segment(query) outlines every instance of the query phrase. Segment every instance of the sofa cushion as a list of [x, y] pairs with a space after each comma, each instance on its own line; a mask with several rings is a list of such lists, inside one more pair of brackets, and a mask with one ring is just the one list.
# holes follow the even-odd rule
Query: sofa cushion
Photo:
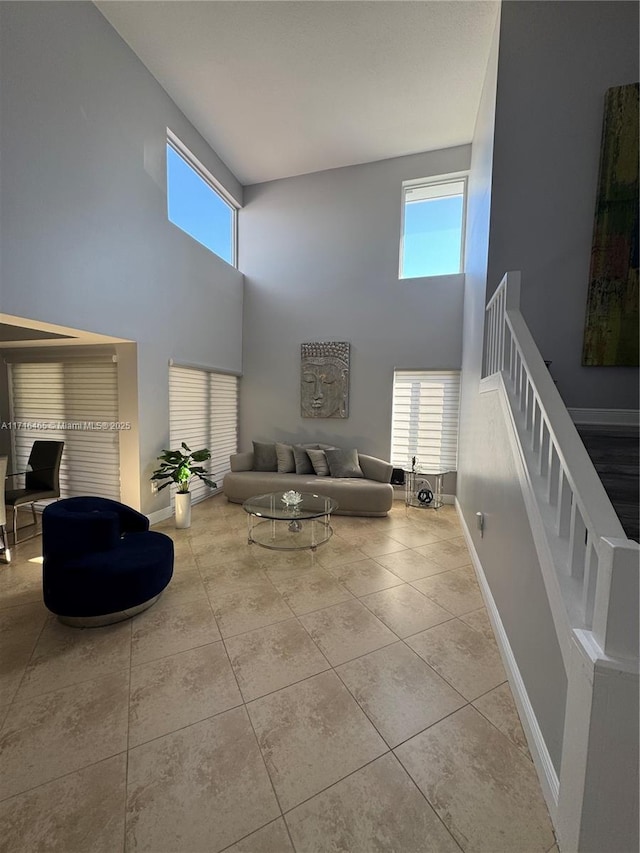
[[316, 475], [320, 477], [324, 477], [329, 476], [329, 468], [324, 450], [307, 448], [307, 453], [310, 459]]
[[287, 444], [280, 443], [276, 443], [277, 469], [278, 473], [295, 473], [296, 467], [292, 446]]
[[356, 449], [336, 449], [324, 450], [331, 476], [337, 478], [363, 478], [363, 473], [359, 465], [358, 457], [358, 453]]
[[265, 443], [253, 441], [254, 455], [254, 470], [265, 472], [276, 472], [278, 467], [276, 448], [275, 443]]
[[315, 474], [314, 469], [310, 458], [307, 452], [307, 449], [300, 445], [293, 445], [293, 453], [295, 461], [295, 470], [296, 474]]

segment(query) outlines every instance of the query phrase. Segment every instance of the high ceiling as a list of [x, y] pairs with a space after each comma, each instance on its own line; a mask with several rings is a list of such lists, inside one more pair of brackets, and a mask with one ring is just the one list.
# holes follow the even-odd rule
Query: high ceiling
[[490, 0], [333, 0], [298, 0], [292, 3], [281, 0], [172, 0], [96, 0], [96, 5], [204, 137], [244, 185], [304, 173], [470, 143], [499, 4]]

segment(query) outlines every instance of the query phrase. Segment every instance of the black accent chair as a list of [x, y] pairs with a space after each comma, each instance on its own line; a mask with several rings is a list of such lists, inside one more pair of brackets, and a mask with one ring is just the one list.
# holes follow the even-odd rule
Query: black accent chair
[[116, 501], [95, 496], [66, 498], [46, 506], [42, 517], [43, 543], [43, 594], [45, 606], [65, 623], [77, 627], [97, 627], [130, 618], [153, 604], [170, 581], [173, 573], [174, 551], [172, 538], [159, 532], [150, 531], [147, 517], [133, 509]]
[[5, 504], [13, 508], [13, 527], [14, 545], [18, 544], [17, 511], [20, 506], [30, 503], [33, 516], [33, 523], [37, 525], [37, 521], [34, 504], [37, 501], [60, 497], [59, 472], [64, 445], [63, 441], [36, 440], [33, 444], [28, 461], [29, 470], [25, 473], [25, 488], [5, 490]]

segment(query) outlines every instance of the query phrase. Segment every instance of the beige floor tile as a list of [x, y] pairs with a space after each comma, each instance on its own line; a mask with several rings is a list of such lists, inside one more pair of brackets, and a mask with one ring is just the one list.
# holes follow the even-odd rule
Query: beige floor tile
[[247, 706], [268, 769], [283, 810], [287, 810], [352, 772], [386, 751], [385, 744], [334, 672], [326, 672], [254, 701]]
[[216, 853], [279, 816], [280, 812], [245, 709], [237, 708], [137, 747], [129, 752], [126, 845], [127, 851], [148, 851], [152, 853]]
[[358, 561], [363, 559], [365, 555], [356, 547], [350, 542], [335, 534], [328, 542], [318, 548], [316, 555], [317, 563], [322, 567], [326, 569], [330, 569]]
[[414, 587], [439, 605], [455, 615], [460, 615], [483, 607], [483, 601], [473, 568], [469, 566], [457, 569], [448, 570], [434, 576], [417, 580], [412, 582]]
[[122, 849], [124, 830], [124, 814], [126, 771], [126, 753], [118, 755], [8, 799], [0, 804], [0, 846], [3, 851], [60, 851], [66, 853], [113, 853]]
[[183, 601], [192, 601], [205, 598], [205, 594], [204, 587], [200, 573], [194, 561], [193, 568], [180, 572], [175, 570], [171, 581], [162, 594], [162, 599], [165, 603]]
[[433, 562], [439, 564], [447, 569], [453, 569], [471, 564], [471, 558], [464, 537], [459, 537], [437, 542], [433, 544], [426, 544], [416, 549], [420, 553]]
[[390, 746], [394, 747], [466, 704], [466, 700], [439, 676], [416, 654], [403, 643], [398, 642], [338, 667], [337, 672], [352, 694]]
[[208, 600], [204, 598], [199, 600], [173, 602], [161, 599], [156, 605], [134, 618], [132, 625], [132, 665], [136, 665], [210, 643], [220, 639], [220, 634]]
[[0, 609], [42, 601], [42, 565], [27, 562], [14, 560], [9, 564], [0, 564]]
[[487, 639], [484, 635], [457, 619], [453, 619], [406, 639], [408, 644], [412, 648], [465, 698], [470, 701], [489, 691], [506, 680], [506, 676], [495, 641]]
[[366, 557], [374, 557], [404, 550], [405, 546], [387, 534], [375, 532], [370, 525], [368, 530], [365, 528], [354, 530], [348, 530], [340, 533], [341, 537], [363, 553]]
[[432, 626], [451, 619], [451, 614], [428, 599], [408, 584], [398, 586], [362, 597], [362, 602], [399, 637], [403, 638]]
[[413, 581], [417, 579], [426, 577], [443, 571], [442, 567], [428, 560], [414, 550], [408, 549], [399, 552], [377, 557], [376, 560], [379, 564], [393, 572], [404, 581]]
[[459, 618], [471, 627], [479, 631], [489, 639], [494, 639], [494, 632], [486, 609], [483, 606], [482, 608], [460, 615]]
[[554, 842], [551, 826], [532, 763], [472, 707], [467, 706], [408, 741], [395, 750], [397, 756], [466, 853], [545, 853]]
[[212, 605], [222, 636], [226, 638], [292, 618], [294, 614], [281, 595], [268, 580], [261, 583], [217, 594], [212, 599]]
[[418, 548], [418, 546], [423, 546], [429, 543], [437, 542], [439, 539], [439, 534], [425, 525], [420, 527], [412, 525], [392, 531], [389, 535], [401, 544], [408, 548]]
[[395, 851], [403, 853], [459, 853], [459, 848], [429, 805], [393, 755], [386, 754], [289, 812], [286, 818], [298, 853], [326, 853], [333, 850], [342, 853], [372, 853], [376, 851]]
[[293, 611], [298, 615], [317, 610], [338, 603], [352, 599], [352, 595], [327, 571], [315, 569], [295, 575], [290, 575], [281, 579], [275, 577], [273, 573], [269, 575], [271, 580]]
[[242, 561], [236, 561], [220, 566], [201, 567], [201, 573], [209, 596], [212, 601], [218, 594], [257, 584], [261, 586], [268, 578], [266, 572], [251, 559], [251, 563]]
[[210, 564], [217, 562], [223, 564], [237, 555], [241, 547], [247, 548], [247, 541], [246, 536], [236, 530], [230, 530], [225, 533], [219, 533], [207, 531], [191, 538], [189, 543], [193, 554], [198, 562], [205, 561]]
[[413, 524], [419, 525], [425, 530], [430, 532], [437, 538], [436, 541], [441, 541], [460, 537], [462, 532], [458, 519], [450, 514], [443, 514], [444, 507], [437, 511], [426, 511], [418, 509], [410, 509], [409, 516]]
[[0, 696], [3, 702], [9, 702], [13, 699], [23, 677], [39, 636], [50, 615], [42, 604], [27, 604], [13, 607], [0, 611]]
[[250, 701], [330, 668], [328, 662], [297, 619], [292, 619], [271, 626], [230, 638], [226, 642], [227, 650], [245, 701]]
[[113, 672], [129, 670], [131, 654], [131, 622], [127, 621], [112, 625], [84, 630], [64, 625], [55, 618], [47, 621], [35, 648], [16, 697], [20, 701], [73, 684], [98, 678]]
[[249, 549], [251, 554], [257, 563], [264, 569], [276, 575], [296, 572], [300, 570], [307, 570], [319, 567], [316, 556], [317, 552], [313, 552], [307, 549], [286, 551], [271, 550], [253, 543]]
[[348, 589], [353, 595], [360, 596], [402, 584], [402, 580], [396, 575], [383, 568], [379, 563], [372, 559], [366, 559], [333, 568], [329, 570], [336, 580]]
[[313, 639], [333, 666], [337, 665], [394, 642], [396, 638], [394, 634], [364, 606], [356, 599], [301, 616], [300, 620]]
[[241, 704], [242, 699], [222, 641], [218, 641], [152, 662], [132, 667], [129, 724], [129, 746], [131, 747], [184, 727]]
[[3, 755], [3, 772], [0, 777], [0, 799], [17, 794], [83, 767], [124, 751], [126, 747], [129, 673], [117, 673], [92, 681], [85, 682], [42, 695], [22, 703], [14, 703], [0, 733], [0, 750]]
[[292, 845], [283, 819], [280, 818], [228, 848], [224, 853], [295, 853]]
[[473, 703], [477, 710], [499, 729], [511, 742], [529, 756], [529, 751], [526, 739], [509, 685], [505, 682], [477, 699]]

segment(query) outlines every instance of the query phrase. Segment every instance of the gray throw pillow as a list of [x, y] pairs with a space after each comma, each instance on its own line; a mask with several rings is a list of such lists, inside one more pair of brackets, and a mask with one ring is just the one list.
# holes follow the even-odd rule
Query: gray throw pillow
[[253, 469], [256, 471], [268, 472], [277, 471], [277, 459], [275, 443], [265, 443], [253, 441], [254, 457], [254, 464]]
[[307, 448], [307, 453], [311, 461], [314, 471], [317, 476], [329, 476], [329, 469], [324, 450], [318, 449], [313, 449]]
[[294, 473], [296, 470], [295, 460], [292, 447], [293, 446], [281, 443], [276, 443], [277, 469], [278, 473]]
[[327, 449], [325, 453], [329, 468], [332, 477], [351, 478], [363, 478], [363, 473], [359, 465], [358, 453], [356, 449]]
[[299, 445], [293, 445], [293, 453], [295, 461], [295, 470], [296, 474], [315, 474], [314, 469], [306, 449]]

